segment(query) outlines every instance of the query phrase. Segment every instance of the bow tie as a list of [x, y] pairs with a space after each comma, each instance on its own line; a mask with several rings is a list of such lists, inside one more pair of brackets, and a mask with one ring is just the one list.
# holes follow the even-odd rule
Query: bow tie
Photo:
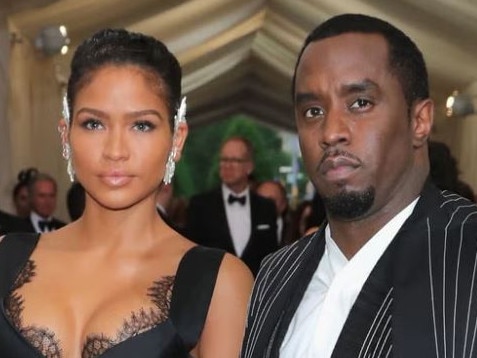
[[52, 231], [50, 230], [54, 229], [54, 226], [52, 222], [47, 220], [40, 220], [38, 223], [39, 227], [42, 232], [45, 232], [45, 230]]
[[235, 196], [231, 194], [229, 194], [228, 199], [228, 203], [230, 204], [234, 204], [232, 203], [236, 202], [242, 205], [245, 205], [246, 201], [246, 197], [245, 195], [241, 196]]

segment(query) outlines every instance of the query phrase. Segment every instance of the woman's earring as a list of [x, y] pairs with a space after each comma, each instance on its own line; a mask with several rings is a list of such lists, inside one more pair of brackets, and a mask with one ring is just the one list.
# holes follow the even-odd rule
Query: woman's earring
[[[163, 181], [166, 184], [170, 184], [174, 175], [175, 169], [175, 159], [177, 152], [177, 148], [174, 144], [168, 156], [166, 165], [165, 170]], [[174, 117], [174, 121], [173, 140], [174, 142], [176, 135], [177, 131], [180, 124], [186, 121], [186, 97], [183, 97]]]
[[69, 178], [71, 182], [74, 182], [74, 178], [75, 174], [74, 169], [72, 164], [71, 153], [71, 148], [69, 144], [70, 143], [64, 143], [63, 146], [62, 154], [63, 158], [67, 161], [67, 171]]
[[175, 170], [175, 159], [177, 148], [174, 146], [170, 152], [167, 160], [163, 181], [166, 185], [171, 183]]
[[71, 157], [71, 149], [69, 144], [68, 143], [64, 143], [63, 146], [62, 155], [65, 160], [69, 160]]

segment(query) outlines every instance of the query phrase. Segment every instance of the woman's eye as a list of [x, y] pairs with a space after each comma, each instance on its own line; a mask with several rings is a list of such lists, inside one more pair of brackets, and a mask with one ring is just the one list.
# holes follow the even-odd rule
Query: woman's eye
[[366, 99], [359, 98], [352, 103], [350, 107], [352, 109], [361, 109], [370, 107], [372, 104], [372, 102]]
[[319, 107], [313, 107], [308, 109], [304, 112], [304, 116], [307, 118], [314, 118], [323, 115], [324, 111]]
[[103, 127], [102, 123], [98, 120], [93, 119], [89, 119], [83, 122], [82, 122], [81, 126], [89, 130], [98, 130], [103, 129]]
[[138, 131], [144, 132], [148, 132], [154, 129], [155, 127], [155, 125], [148, 121], [139, 121], [141, 122], [136, 122], [134, 125], [134, 129]]

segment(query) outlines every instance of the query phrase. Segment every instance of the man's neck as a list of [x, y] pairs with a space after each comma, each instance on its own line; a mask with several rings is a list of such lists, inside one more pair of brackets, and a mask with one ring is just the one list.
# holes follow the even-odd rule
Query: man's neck
[[409, 204], [416, 202], [417, 197], [406, 205], [391, 213], [384, 210], [380, 210], [373, 214], [358, 220], [348, 221], [330, 219], [329, 224], [332, 238], [348, 260], [352, 258], [374, 235], [405, 209], [409, 207], [415, 208]]
[[235, 194], [240, 194], [244, 192], [247, 189], [248, 185], [249, 184], [242, 185], [244, 184], [239, 184], [241, 185], [228, 186], [230, 185], [225, 185], [227, 188]]

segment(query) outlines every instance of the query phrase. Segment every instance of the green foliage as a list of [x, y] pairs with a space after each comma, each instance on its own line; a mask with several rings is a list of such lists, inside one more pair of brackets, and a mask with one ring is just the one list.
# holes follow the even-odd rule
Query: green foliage
[[174, 196], [183, 196], [188, 197], [195, 192], [195, 185], [189, 164], [187, 161], [182, 160], [177, 163], [175, 176], [173, 180], [174, 182]]
[[[200, 127], [190, 131], [180, 163], [178, 167], [176, 195], [188, 197], [193, 194], [207, 190], [219, 184], [218, 169], [218, 159], [221, 143], [231, 136], [244, 136], [253, 143], [255, 154], [255, 165], [254, 176], [257, 181], [278, 178], [278, 170], [280, 166], [291, 164], [291, 155], [282, 150], [282, 140], [277, 131], [261, 124], [246, 115], [236, 115], [222, 121], [209, 126]], [[186, 175], [187, 179], [181, 177]]]

